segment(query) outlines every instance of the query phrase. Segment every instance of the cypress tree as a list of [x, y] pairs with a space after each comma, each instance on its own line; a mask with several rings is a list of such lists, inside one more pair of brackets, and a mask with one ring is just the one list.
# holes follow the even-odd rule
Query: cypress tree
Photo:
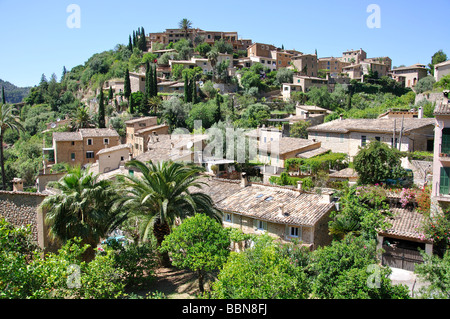
[[133, 42], [132, 45], [133, 43], [133, 48], [136, 47], [136, 41], [137, 43], [136, 38], [136, 33], [133, 29], [133, 36], [132, 40], [133, 38]]
[[184, 102], [189, 103], [191, 99], [191, 93], [189, 89], [190, 88], [189, 81], [187, 74], [185, 74], [184, 77]]
[[2, 85], [2, 104], [6, 104], [6, 101], [4, 88]]
[[157, 65], [155, 64], [153, 64], [153, 87], [152, 92], [153, 90], [152, 96], [157, 96], [158, 94], [158, 89], [157, 84], [158, 86], [157, 77]]
[[127, 100], [130, 100], [131, 92], [131, 86], [130, 82], [129, 71], [127, 67], [125, 74], [124, 85], [124, 95]]
[[133, 50], [132, 38], [130, 34], [129, 37], [128, 49], [132, 52]]
[[221, 106], [222, 98], [220, 94], [218, 93], [217, 93], [215, 101], [216, 101], [216, 106], [217, 106], [215, 114], [215, 119], [216, 123], [220, 121], [222, 117], [221, 114]]
[[102, 86], [100, 89], [99, 99], [98, 114], [98, 127], [100, 128], [104, 128], [106, 127], [105, 122], [105, 111], [104, 100], [104, 96]]
[[112, 88], [110, 85], [109, 90], [108, 98], [111, 102], [113, 99], [113, 93]]
[[192, 80], [192, 95], [191, 99], [194, 104], [198, 103], [197, 90], [196, 82], [194, 78]]

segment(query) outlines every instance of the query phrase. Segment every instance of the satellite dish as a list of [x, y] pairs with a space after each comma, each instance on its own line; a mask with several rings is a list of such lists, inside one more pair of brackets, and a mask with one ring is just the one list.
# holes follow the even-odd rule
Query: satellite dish
[[56, 128], [56, 123], [51, 123], [50, 127], [51, 125], [51, 128]]
[[59, 122], [60, 120], [60, 118], [56, 118], [58, 119], [55, 121]]

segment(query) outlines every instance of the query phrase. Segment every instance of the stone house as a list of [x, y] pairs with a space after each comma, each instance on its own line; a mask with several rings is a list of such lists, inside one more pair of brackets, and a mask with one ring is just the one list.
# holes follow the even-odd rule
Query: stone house
[[443, 77], [449, 74], [450, 74], [450, 60], [448, 60], [435, 65], [434, 68], [434, 76], [437, 83], [442, 77]]
[[349, 63], [357, 64], [366, 59], [367, 58], [367, 54], [363, 49], [355, 50], [351, 49], [353, 50], [348, 50], [344, 52], [343, 53], [341, 58], [340, 59], [341, 61]]
[[324, 57], [318, 59], [318, 70], [328, 70], [326, 71], [331, 73], [329, 74], [337, 74], [342, 73], [342, 67], [350, 65], [350, 62], [344, 62], [339, 59], [341, 58], [331, 57]]
[[249, 183], [244, 175], [241, 180], [234, 181], [212, 178], [205, 180], [206, 185], [202, 191], [211, 196], [215, 205], [223, 214], [223, 226], [237, 228], [248, 234], [268, 234], [281, 242], [290, 242], [295, 239], [299, 240], [300, 244], [308, 247], [312, 250], [331, 243], [331, 238], [328, 232], [329, 215], [336, 208], [332, 200], [332, 194], [325, 192], [321, 195], [306, 192], [299, 189], [255, 183]]
[[317, 77], [319, 68], [318, 67], [318, 62], [317, 55], [313, 54], [301, 54], [303, 55], [298, 55], [292, 56], [291, 61], [291, 67], [296, 69], [299, 71], [297, 71], [301, 76], [312, 77]]
[[132, 153], [134, 157], [144, 152], [148, 149], [148, 144], [151, 138], [156, 138], [157, 135], [165, 134], [169, 134], [169, 126], [165, 124], [157, 125], [157, 116], [147, 116], [133, 119], [125, 122], [126, 128], [126, 144], [132, 145]]
[[433, 151], [434, 129], [434, 119], [430, 118], [405, 118], [404, 120], [393, 118], [383, 118], [381, 119], [339, 119], [308, 128], [308, 139], [322, 143], [322, 147], [329, 149], [333, 152], [344, 153], [348, 154], [352, 160], [358, 152], [360, 147], [364, 146], [371, 140], [377, 140], [400, 149], [402, 151]]
[[426, 77], [428, 72], [426, 65], [420, 64], [414, 64], [414, 65], [392, 69], [389, 73], [394, 80], [404, 83], [404, 86], [411, 88], [415, 86], [420, 79]]
[[[52, 148], [44, 148], [44, 155], [48, 154], [49, 158], [54, 158], [54, 163], [68, 163], [74, 165], [83, 165], [95, 163], [98, 158], [97, 153], [102, 149], [119, 145], [120, 143], [120, 138], [118, 133], [114, 129], [106, 128], [101, 129], [96, 128], [88, 129], [80, 129], [76, 132], [53, 132], [53, 144]], [[51, 162], [47, 162], [46, 164], [51, 164]]]

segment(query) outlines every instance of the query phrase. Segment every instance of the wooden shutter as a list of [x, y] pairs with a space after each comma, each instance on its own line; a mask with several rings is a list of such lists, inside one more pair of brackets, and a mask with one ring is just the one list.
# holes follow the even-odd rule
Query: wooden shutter
[[440, 172], [440, 194], [444, 194], [445, 195], [449, 194], [449, 183], [450, 167], [441, 167]]

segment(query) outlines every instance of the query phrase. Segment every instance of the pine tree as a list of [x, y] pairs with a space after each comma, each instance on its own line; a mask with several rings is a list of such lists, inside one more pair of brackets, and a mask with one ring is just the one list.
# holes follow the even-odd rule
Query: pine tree
[[105, 122], [105, 112], [104, 97], [103, 90], [101, 86], [100, 91], [99, 97], [98, 116], [98, 127], [100, 128], [104, 128], [106, 127]]

